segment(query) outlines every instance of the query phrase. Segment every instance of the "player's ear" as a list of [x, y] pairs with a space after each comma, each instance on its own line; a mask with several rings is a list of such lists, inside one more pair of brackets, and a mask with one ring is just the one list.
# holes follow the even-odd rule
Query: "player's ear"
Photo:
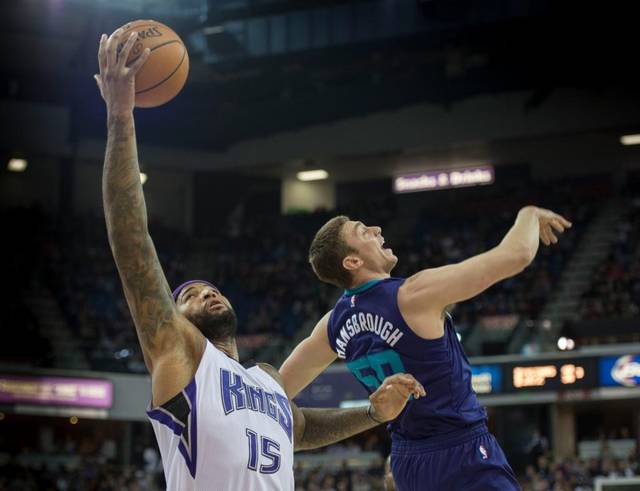
[[349, 271], [354, 271], [363, 265], [363, 260], [356, 256], [352, 255], [348, 255], [343, 259], [342, 264], [345, 269]]

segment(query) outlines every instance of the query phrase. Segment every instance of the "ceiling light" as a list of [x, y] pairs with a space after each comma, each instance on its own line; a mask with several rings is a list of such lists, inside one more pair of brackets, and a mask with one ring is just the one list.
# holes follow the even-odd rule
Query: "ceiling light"
[[558, 348], [563, 351], [569, 351], [574, 349], [575, 347], [575, 341], [571, 338], [562, 336], [558, 339], [557, 344]]
[[620, 142], [624, 145], [636, 145], [640, 144], [640, 134], [632, 134], [628, 135], [625, 135], [620, 138]]
[[567, 350], [568, 346], [568, 340], [565, 336], [561, 337], [557, 340], [557, 345], [560, 350]]
[[309, 181], [322, 180], [326, 179], [330, 176], [327, 171], [320, 169], [317, 170], [303, 171], [297, 173], [297, 178], [301, 181]]
[[7, 167], [9, 171], [16, 172], [22, 172], [26, 170], [27, 166], [27, 160], [23, 159], [13, 158], [9, 160], [8, 165]]
[[217, 25], [219, 26], [209, 26], [202, 29], [202, 33], [205, 35], [211, 35], [220, 34], [224, 32], [225, 31], [225, 27], [221, 25]]

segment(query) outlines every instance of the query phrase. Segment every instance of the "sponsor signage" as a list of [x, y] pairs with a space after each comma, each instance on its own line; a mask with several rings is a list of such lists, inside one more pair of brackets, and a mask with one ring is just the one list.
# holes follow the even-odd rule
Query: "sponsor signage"
[[393, 191], [396, 193], [404, 193], [473, 186], [492, 184], [495, 179], [494, 168], [491, 166], [477, 166], [457, 169], [437, 170], [427, 171], [402, 175], [398, 176], [393, 179]]
[[506, 378], [505, 387], [506, 391], [516, 392], [526, 390], [554, 390], [588, 388], [596, 387], [598, 382], [597, 371], [597, 363], [595, 358], [573, 358], [558, 360], [541, 360], [519, 363], [509, 363], [504, 365]]
[[501, 367], [495, 363], [490, 365], [479, 365], [471, 367], [472, 375], [472, 384], [474, 391], [478, 394], [494, 394], [502, 391], [502, 376]]
[[57, 377], [0, 375], [0, 403], [45, 405], [82, 407], [108, 409], [112, 407], [113, 399], [113, 386], [111, 381], [98, 379], [92, 379]]
[[640, 354], [630, 355], [613, 356], [603, 357], [599, 361], [600, 367], [600, 384], [603, 386], [612, 386], [635, 387], [640, 386]]

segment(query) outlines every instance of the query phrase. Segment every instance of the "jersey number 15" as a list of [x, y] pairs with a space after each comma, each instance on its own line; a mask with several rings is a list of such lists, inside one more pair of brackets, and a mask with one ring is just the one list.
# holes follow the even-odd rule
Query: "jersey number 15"
[[[246, 435], [248, 439], [249, 449], [249, 457], [247, 467], [253, 471], [258, 471], [263, 474], [272, 474], [277, 472], [280, 467], [281, 457], [279, 453], [280, 449], [280, 445], [275, 441], [264, 436], [260, 436], [255, 432], [247, 428]], [[266, 459], [268, 462], [260, 464], [258, 470], [258, 463], [259, 459], [258, 452], [258, 445], [260, 448], [260, 452], [263, 458], [262, 460]]]

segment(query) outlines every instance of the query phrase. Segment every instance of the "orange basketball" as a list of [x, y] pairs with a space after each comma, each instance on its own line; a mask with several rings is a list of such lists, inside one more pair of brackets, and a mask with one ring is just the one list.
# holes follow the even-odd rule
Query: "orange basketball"
[[177, 34], [164, 24], [151, 20], [136, 20], [122, 26], [123, 31], [120, 37], [119, 53], [131, 32], [138, 31], [138, 38], [129, 55], [126, 65], [129, 65], [138, 58], [145, 48], [149, 48], [151, 52], [147, 60], [136, 75], [136, 91], [135, 106], [144, 108], [160, 106], [174, 98], [184, 86], [188, 75], [189, 67], [189, 58], [185, 45]]

